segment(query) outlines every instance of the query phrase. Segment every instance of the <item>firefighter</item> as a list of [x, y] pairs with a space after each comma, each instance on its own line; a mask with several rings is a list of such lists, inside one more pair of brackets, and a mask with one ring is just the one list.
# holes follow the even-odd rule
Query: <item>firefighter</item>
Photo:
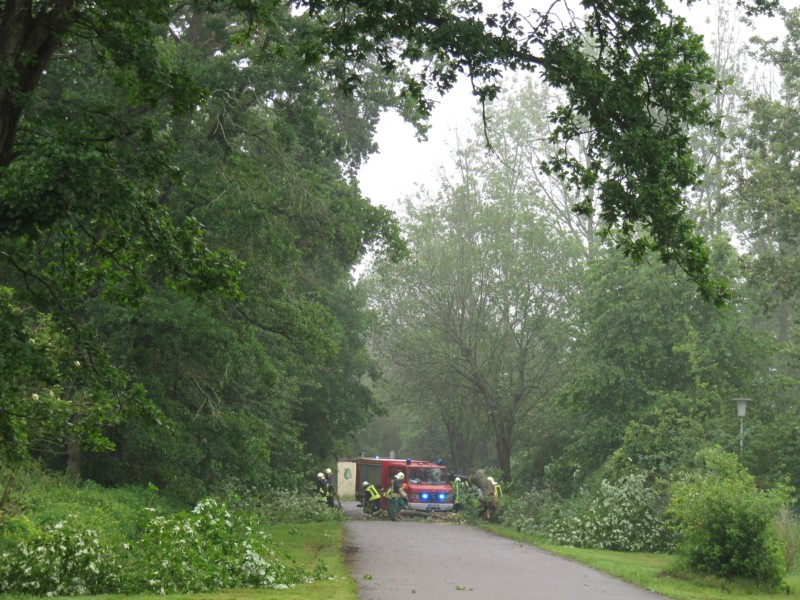
[[318, 500], [323, 503], [326, 502], [327, 492], [328, 485], [324, 475], [322, 472], [317, 474], [316, 487], [316, 496]]
[[491, 476], [486, 478], [491, 488], [490, 497], [488, 500], [485, 516], [486, 520], [491, 520], [498, 507], [503, 494], [501, 485], [495, 481]]
[[453, 508], [454, 512], [458, 512], [462, 510], [464, 498], [467, 492], [466, 487], [466, 483], [462, 481], [460, 477], [455, 477], [452, 488], [454, 495], [454, 503]]
[[502, 488], [501, 484], [495, 481], [492, 477], [488, 477], [489, 482], [492, 484], [494, 497], [499, 500], [503, 495]]
[[402, 483], [401, 496], [401, 509], [408, 509], [409, 503], [408, 504], [409, 499], [410, 485], [406, 482]]
[[335, 489], [334, 484], [332, 478], [332, 470], [328, 467], [325, 471], [324, 477], [327, 485], [326, 494], [326, 501], [329, 508], [334, 508], [334, 503]]
[[363, 481], [362, 487], [365, 493], [363, 503], [364, 512], [371, 516], [381, 510], [380, 504], [381, 494], [377, 489], [375, 485], [371, 484], [367, 481]]
[[399, 513], [403, 505], [403, 496], [405, 493], [403, 486], [405, 476], [403, 472], [399, 472], [393, 477], [390, 493], [387, 497], [389, 501], [389, 514], [390, 520], [395, 521], [402, 520]]

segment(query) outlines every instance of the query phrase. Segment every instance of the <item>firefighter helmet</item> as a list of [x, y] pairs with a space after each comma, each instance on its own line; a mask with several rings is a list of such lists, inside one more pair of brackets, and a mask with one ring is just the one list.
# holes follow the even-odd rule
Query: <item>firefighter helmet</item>
[[486, 478], [490, 483], [495, 484], [495, 481], [493, 477], [490, 476]]
[[362, 483], [362, 487], [367, 487], [369, 486], [369, 482], [367, 481], [363, 481]]
[[456, 477], [454, 481], [456, 483], [461, 483], [461, 481], [462, 481], [460, 477]]
[[317, 478], [320, 479], [324, 478], [324, 474], [321, 472], [317, 474]]
[[396, 474], [396, 478], [403, 480], [404, 478], [405, 477], [403, 472], [399, 472]]
[[328, 469], [325, 469], [325, 474], [329, 474], [328, 475], [332, 474], [332, 472], [330, 468], [326, 468]]

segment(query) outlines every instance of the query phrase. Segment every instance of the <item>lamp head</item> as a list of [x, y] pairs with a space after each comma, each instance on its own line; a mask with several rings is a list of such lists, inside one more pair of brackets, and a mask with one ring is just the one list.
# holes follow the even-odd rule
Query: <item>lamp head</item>
[[746, 412], [747, 402], [752, 400], [748, 398], [735, 398], [734, 400], [737, 404], [737, 415], [741, 418], [745, 417]]

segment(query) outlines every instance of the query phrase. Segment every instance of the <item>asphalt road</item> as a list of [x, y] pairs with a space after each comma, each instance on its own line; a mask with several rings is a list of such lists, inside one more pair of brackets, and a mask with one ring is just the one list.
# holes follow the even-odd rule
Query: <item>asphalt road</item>
[[[498, 536], [480, 528], [443, 522], [428, 522], [410, 518], [395, 522], [387, 520], [364, 520], [355, 516], [345, 524], [344, 550], [351, 574], [358, 583], [360, 600], [443, 600], [454, 598], [461, 600], [587, 600], [591, 599], [626, 600], [666, 600], [662, 596], [624, 582], [579, 564], [533, 547]], [[345, 513], [358, 515], [355, 503], [345, 503]]]

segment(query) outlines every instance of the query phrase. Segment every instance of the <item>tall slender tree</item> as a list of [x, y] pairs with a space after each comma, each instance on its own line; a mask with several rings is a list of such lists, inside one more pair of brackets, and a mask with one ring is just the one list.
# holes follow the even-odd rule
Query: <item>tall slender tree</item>
[[[383, 265], [378, 272], [378, 290], [375, 296], [385, 320], [385, 339], [376, 342], [395, 376], [426, 386], [434, 408], [439, 403], [455, 408], [455, 402], [468, 403], [483, 425], [486, 437], [492, 441], [495, 458], [506, 479], [511, 479], [511, 461], [519, 423], [542, 409], [560, 385], [569, 325], [566, 309], [569, 291], [565, 271], [570, 263], [569, 252], [537, 217], [530, 198], [507, 187], [500, 188], [491, 184], [493, 166], [478, 162], [478, 148], [466, 148], [459, 157], [460, 175], [456, 181], [443, 182], [442, 192], [435, 203], [410, 209], [408, 232], [412, 262], [394, 267]], [[450, 436], [453, 445], [455, 430]]]

